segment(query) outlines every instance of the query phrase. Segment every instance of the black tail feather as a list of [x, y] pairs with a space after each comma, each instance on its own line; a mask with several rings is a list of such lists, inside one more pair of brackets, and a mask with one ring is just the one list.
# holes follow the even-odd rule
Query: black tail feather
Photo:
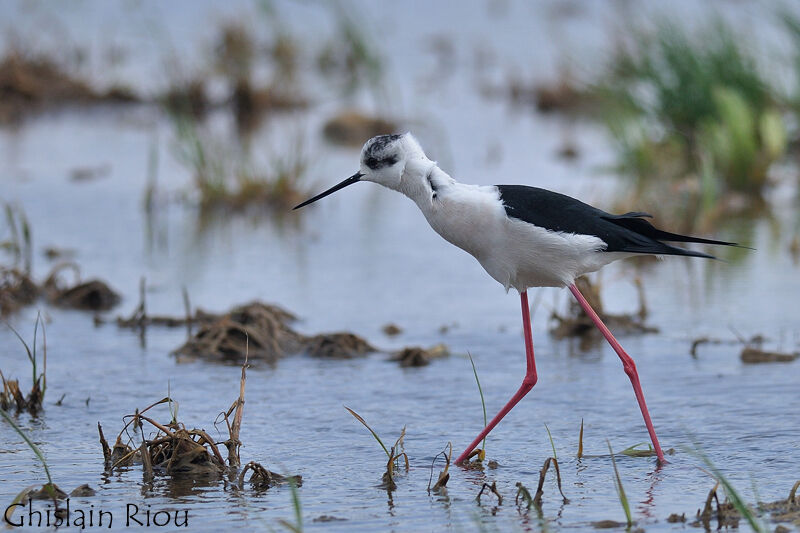
[[[672, 233], [661, 230], [655, 227], [649, 222], [638, 217], [647, 215], [643, 213], [628, 213], [621, 215], [606, 218], [615, 224], [635, 232], [643, 236], [659, 241], [676, 242], [695, 243], [730, 246], [739, 246], [738, 243], [714, 240]], [[704, 257], [714, 257], [707, 254], [698, 255]], [[694, 254], [676, 254], [679, 255], [696, 255]], [[679, 248], [669, 247], [678, 250], [683, 250]]]

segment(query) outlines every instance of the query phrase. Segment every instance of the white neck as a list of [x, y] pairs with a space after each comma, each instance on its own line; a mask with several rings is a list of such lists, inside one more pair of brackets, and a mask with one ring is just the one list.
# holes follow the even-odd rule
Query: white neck
[[397, 190], [413, 200], [421, 210], [425, 211], [431, 206], [436, 189], [455, 183], [455, 180], [439, 168], [435, 162], [425, 158], [408, 160], [402, 174]]

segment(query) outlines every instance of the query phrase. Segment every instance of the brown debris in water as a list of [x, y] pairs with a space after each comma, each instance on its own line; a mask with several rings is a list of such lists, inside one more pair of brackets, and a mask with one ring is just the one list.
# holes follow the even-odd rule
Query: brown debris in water
[[[82, 282], [80, 280], [79, 268], [75, 263], [67, 262], [55, 265], [43, 284], [43, 289], [48, 301], [58, 306], [75, 309], [93, 311], [107, 311], [116, 306], [120, 301], [120, 296], [103, 281], [95, 279]], [[73, 270], [75, 277], [74, 284], [70, 286], [63, 283], [60, 278], [60, 274], [67, 269]]]
[[444, 357], [450, 354], [446, 345], [440, 343], [428, 349], [424, 349], [420, 347], [406, 347], [392, 355], [390, 361], [399, 362], [401, 367], [416, 367], [427, 366], [432, 359]]
[[[226, 423], [229, 435], [227, 440], [217, 443], [203, 429], [189, 429], [177, 420], [172, 399], [167, 397], [123, 418], [126, 422], [116, 439], [113, 449], [109, 447], [99, 423], [98, 428], [106, 472], [110, 473], [119, 468], [141, 463], [144, 475], [148, 479], [161, 474], [183, 479], [206, 479], [229, 475], [233, 480], [238, 476], [241, 485], [246, 472], [253, 471], [250, 481], [262, 489], [290, 479], [264, 469], [259, 463], [250, 462], [239, 472], [240, 461], [239, 450], [242, 444], [239, 438], [243, 414], [247, 361], [245, 360], [242, 369], [238, 396], [229, 409], [221, 414]], [[169, 404], [171, 420], [167, 425], [160, 423], [146, 413], [155, 406]], [[228, 451], [228, 466], [219, 449], [224, 445]], [[140, 445], [133, 446], [134, 434], [140, 436]], [[300, 476], [294, 476], [295, 483], [299, 485], [301, 481]]]
[[70, 492], [70, 497], [90, 497], [95, 495], [96, 491], [87, 483], [79, 486], [74, 489]]
[[601, 520], [599, 521], [595, 521], [590, 523], [594, 528], [599, 529], [626, 528], [628, 525], [627, 523], [610, 520]]
[[204, 314], [205, 324], [183, 345], [175, 350], [175, 354], [214, 360], [222, 362], [240, 361], [247, 352], [250, 358], [274, 362], [286, 355], [300, 350], [303, 345], [303, 337], [289, 326], [290, 322], [295, 320], [294, 315], [278, 307], [257, 302], [236, 307], [224, 315]]
[[772, 351], [768, 351], [752, 346], [745, 346], [740, 355], [742, 362], [748, 364], [775, 363], [788, 363], [800, 358], [800, 353], [785, 353]]
[[556, 457], [548, 457], [544, 462], [540, 472], [537, 490], [532, 502], [537, 508], [541, 508], [542, 497], [544, 492], [543, 488], [545, 480], [545, 476], [551, 464], [552, 464], [556, 474], [557, 480], [557, 485], [562, 498], [563, 503], [565, 504], [569, 503], [569, 499], [563, 493], [560, 473], [560, 469]]
[[385, 335], [390, 336], [395, 336], [399, 334], [403, 331], [399, 326], [393, 323], [388, 323], [382, 327], [382, 331]]
[[[447, 447], [441, 452], [434, 456], [431, 466], [431, 474], [429, 479], [428, 490], [436, 492], [439, 491], [446, 490], [446, 485], [450, 478], [449, 470], [451, 462], [453, 446], [449, 441]], [[433, 468], [436, 460], [440, 455], [443, 456], [446, 462], [445, 467], [440, 473], [435, 484], [431, 486], [433, 475]]]
[[273, 486], [291, 482], [297, 487], [302, 486], [302, 476], [297, 475], [293, 476], [285, 476], [271, 471], [265, 468], [259, 463], [251, 461], [242, 469], [238, 477], [239, 487], [244, 487], [244, 479], [247, 472], [252, 472], [250, 477], [247, 481], [252, 484], [254, 490], [266, 490]]
[[324, 358], [349, 359], [365, 355], [370, 352], [379, 351], [360, 336], [346, 332], [333, 333], [316, 335], [305, 339], [304, 344], [304, 348], [311, 357]]
[[39, 289], [35, 282], [24, 272], [17, 269], [0, 267], [0, 317], [6, 316], [22, 307], [33, 303], [39, 295]]
[[67, 498], [68, 494], [62, 490], [56, 485], [53, 483], [47, 483], [39, 489], [31, 489], [23, 498], [24, 501], [33, 500], [62, 500]]
[[498, 501], [497, 504], [498, 506], [502, 505], [503, 499], [502, 495], [498, 491], [496, 486], [496, 482], [492, 482], [492, 484], [484, 483], [483, 484], [476, 498], [477, 503], [480, 504], [480, 499], [484, 492], [488, 489], [488, 491], [496, 496]]
[[397, 124], [390, 120], [378, 117], [369, 116], [354, 110], [346, 110], [326, 121], [323, 130], [323, 134], [328, 141], [334, 144], [356, 147], [361, 147], [366, 141], [374, 136], [391, 133], [397, 130]]
[[481, 448], [476, 448], [458, 465], [467, 470], [475, 470], [484, 471], [484, 464], [483, 462], [486, 458], [485, 449]]
[[[718, 481], [714, 487], [710, 490], [705, 502], [703, 509], [697, 511], [697, 520], [690, 525], [696, 526], [702, 525], [709, 532], [712, 520], [716, 519], [717, 523], [717, 529], [728, 528], [738, 528], [741, 515], [732, 502], [728, 501], [721, 503], [717, 494], [717, 490], [720, 486]], [[716, 502], [716, 512], [712, 506], [712, 502]]]
[[[282, 358], [295, 353], [306, 352], [310, 357], [333, 359], [349, 359], [380, 351], [363, 338], [350, 332], [338, 332], [306, 336], [293, 329], [291, 324], [297, 320], [295, 315], [280, 307], [256, 301], [245, 305], [238, 306], [223, 314], [211, 313], [199, 309], [192, 313], [188, 300], [188, 294], [184, 291], [185, 316], [179, 317], [147, 315], [145, 300], [145, 287], [143, 279], [140, 289], [140, 303], [130, 317], [117, 317], [116, 322], [119, 327], [140, 329], [143, 334], [148, 325], [159, 325], [169, 327], [188, 326], [190, 336], [184, 344], [172, 352], [176, 355], [192, 359], [197, 358], [225, 363], [240, 361], [246, 355], [252, 360], [259, 360], [273, 363]], [[400, 362], [401, 366], [423, 366], [435, 359], [449, 354], [446, 345], [440, 344], [426, 350], [418, 347], [406, 348], [394, 354], [392, 360]], [[200, 327], [192, 336], [191, 329], [194, 324]], [[102, 318], [96, 317], [96, 324], [105, 323]]]
[[[634, 314], [627, 314], [615, 315], [604, 312], [602, 300], [600, 294], [601, 287], [599, 283], [593, 283], [585, 275], [576, 280], [575, 284], [598, 315], [609, 328], [622, 334], [631, 334], [658, 333], [658, 328], [646, 325], [645, 320], [648, 313], [644, 296], [644, 290], [640, 280], [636, 279], [636, 285], [639, 295], [639, 310]], [[553, 311], [551, 318], [557, 323], [549, 331], [556, 339], [572, 337], [580, 338], [580, 349], [588, 349], [594, 342], [599, 341], [602, 337], [589, 316], [584, 312], [577, 301], [571, 300], [568, 312], [564, 317]]]
[[98, 102], [126, 102], [139, 100], [131, 91], [118, 87], [114, 87], [106, 91], [98, 91], [82, 80], [69, 73], [53, 59], [45, 56], [28, 54], [18, 50], [10, 50], [0, 62], [0, 123], [20, 120], [27, 112], [56, 104], [79, 103], [84, 104]]
[[792, 487], [787, 498], [769, 503], [763, 503], [759, 504], [759, 510], [769, 512], [772, 520], [776, 522], [791, 522], [796, 526], [800, 526], [800, 497], [796, 494], [800, 488], [800, 479]]
[[[114, 448], [110, 451], [98, 424], [107, 472], [121, 467], [129, 466], [141, 461], [145, 475], [152, 476], [156, 469], [161, 473], [172, 476], [207, 477], [221, 475], [225, 469], [224, 461], [216, 444], [206, 432], [200, 429], [187, 430], [184, 426], [175, 420], [165, 425], [143, 414], [152, 408], [165, 403], [172, 403], [171, 399], [167, 397], [135, 413], [124, 418], [128, 420], [116, 439]], [[143, 436], [140, 448], [129, 446], [133, 439], [126, 433], [131, 426]], [[155, 435], [149, 439], [144, 438], [146, 425], [155, 430]], [[128, 435], [127, 441], [123, 441], [123, 435]]]

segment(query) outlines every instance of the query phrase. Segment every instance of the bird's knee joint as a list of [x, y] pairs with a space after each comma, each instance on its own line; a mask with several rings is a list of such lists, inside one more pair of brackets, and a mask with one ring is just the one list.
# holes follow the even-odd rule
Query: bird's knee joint
[[635, 364], [631, 361], [629, 362], [624, 362], [623, 365], [624, 372], [630, 377], [632, 378], [637, 375], [637, 372]]
[[522, 386], [523, 388], [529, 391], [531, 389], [532, 389], [537, 382], [539, 378], [535, 375], [525, 375], [527, 376], [523, 379]]

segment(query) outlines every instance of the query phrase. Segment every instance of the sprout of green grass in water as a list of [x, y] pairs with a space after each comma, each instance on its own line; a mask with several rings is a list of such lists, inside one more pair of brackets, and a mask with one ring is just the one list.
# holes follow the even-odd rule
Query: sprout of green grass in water
[[389, 458], [392, 457], [388, 449], [377, 434], [367, 423], [364, 419], [353, 410], [346, 406], [343, 407], [355, 418], [363, 425], [367, 428], [378, 443], [379, 443], [383, 450]]
[[[656, 455], [656, 454], [650, 443], [639, 443], [632, 445], [618, 453], [631, 457], [648, 457]], [[638, 449], [639, 446], [647, 446], [647, 449]]]
[[56, 490], [49, 469], [47, 462], [42, 452], [38, 447], [16, 423], [12, 417], [4, 410], [0, 408], [0, 414], [22, 438], [31, 450], [32, 450], [43, 466], [48, 482], [44, 487], [48, 494], [52, 497], [54, 502], [56, 501]]
[[[478, 389], [481, 401], [483, 415], [484, 427], [488, 425], [484, 394], [483, 395], [482, 389], [474, 361], [469, 352], [467, 354], [470, 361]], [[478, 456], [481, 461], [485, 458], [485, 448], [486, 438], [485, 436], [482, 442], [481, 450]]]
[[579, 435], [579, 440], [577, 454], [577, 459], [581, 459], [583, 455], [583, 447], [584, 425], [584, 421], [582, 418], [581, 423]]
[[377, 434], [360, 415], [348, 407], [344, 406], [347, 411], [367, 428], [375, 439], [380, 445], [386, 454], [388, 459], [386, 467], [386, 471], [383, 476], [382, 486], [390, 491], [396, 488], [393, 478], [395, 468], [398, 468], [397, 463], [400, 459], [404, 459], [406, 472], [409, 470], [409, 460], [407, 454], [399, 451], [403, 446], [406, 429], [404, 425], [400, 435], [393, 446], [389, 450], [384, 444]]
[[615, 476], [615, 487], [621, 504], [626, 516], [627, 524], [629, 527], [633, 524], [631, 512], [629, 503], [623, 487], [621, 479], [616, 463], [613, 450], [612, 449], [609, 441], [607, 439], [607, 443]]
[[[46, 390], [47, 349], [46, 336], [46, 328], [39, 312], [34, 325], [32, 349], [21, 335], [10, 324], [6, 323], [7, 326], [21, 342], [31, 365], [32, 377], [32, 386], [27, 398], [22, 399], [16, 380], [7, 381], [0, 371], [3, 386], [3, 390], [0, 394], [0, 402], [5, 409], [11, 405], [11, 400], [15, 400], [18, 410], [27, 409], [34, 413], [41, 409]], [[38, 361], [37, 348], [38, 330], [40, 323], [42, 328], [43, 348], [43, 365], [42, 372], [38, 373]], [[17, 389], [15, 394], [12, 389]]]
[[557, 460], [557, 455], [553, 439], [551, 433], [547, 424], [544, 424], [545, 428], [547, 432], [553, 453], [553, 458]]

